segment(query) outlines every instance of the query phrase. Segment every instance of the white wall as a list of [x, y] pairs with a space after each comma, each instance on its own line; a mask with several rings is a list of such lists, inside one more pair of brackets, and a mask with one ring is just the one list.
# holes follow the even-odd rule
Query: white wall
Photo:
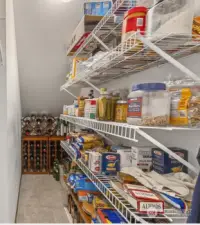
[[[186, 149], [189, 151], [189, 160], [195, 167], [199, 168], [196, 158], [198, 150], [200, 147], [199, 136], [200, 138], [200, 131], [167, 131], [145, 130], [150, 135], [158, 140], [165, 145], [169, 147], [178, 147]], [[132, 84], [136, 83], [151, 82], [162, 82], [167, 80], [169, 75], [180, 77], [184, 77], [184, 74], [170, 64], [166, 64], [159, 67], [152, 68], [147, 70], [143, 72], [138, 73], [120, 79], [117, 79], [105, 84], [102, 84], [101, 87], [105, 87], [115, 89], [127, 88], [131, 89]], [[189, 68], [198, 75], [200, 76], [200, 54], [195, 54], [188, 57], [181, 59], [180, 62]], [[140, 142], [137, 144], [144, 146], [150, 145], [151, 146], [149, 142], [145, 141], [144, 138], [139, 137]], [[127, 144], [127, 141], [122, 142]], [[133, 141], [132, 144], [136, 144]], [[121, 142], [123, 141], [119, 140]]]
[[[6, 104], [6, 69], [5, 64], [4, 66], [0, 66], [0, 108], [1, 106], [0, 113], [0, 144], [1, 142], [0, 154], [2, 159], [0, 165], [1, 176], [0, 177], [1, 181], [0, 190], [0, 223], [6, 222], [7, 216], [7, 207], [8, 197], [7, 182], [8, 172], [7, 153], [6, 149], [7, 145], [6, 138], [7, 138], [6, 133], [6, 115], [7, 111]], [[5, 34], [6, 30], [6, 26], [5, 19], [0, 19], [0, 40], [2, 44], [4, 54], [4, 58], [5, 58], [6, 40]], [[6, 17], [5, 16], [5, 7], [4, 0], [0, 0], [0, 18]]]
[[16, 32], [18, 51], [19, 66], [22, 103], [22, 111], [24, 115], [33, 111], [39, 112], [46, 111], [55, 115], [59, 115], [62, 111], [63, 104], [68, 104], [74, 99], [65, 92], [60, 92], [60, 87], [65, 81], [65, 76], [69, 70], [69, 60], [66, 56], [66, 48], [65, 44], [70, 41], [72, 33], [82, 17], [82, 0], [75, 0], [68, 3], [61, 0], [14, 0], [16, 24]]
[[[21, 113], [20, 96], [19, 87], [18, 70], [16, 49], [14, 20], [12, 0], [6, 0], [6, 22], [0, 19], [0, 40], [2, 40], [4, 53], [6, 52], [6, 67], [0, 67], [0, 103], [1, 107], [0, 114], [0, 126], [1, 160], [0, 169], [1, 173], [0, 196], [0, 223], [12, 223], [15, 221], [15, 217], [17, 206], [17, 201], [19, 190], [19, 186], [21, 174], [21, 157], [20, 159], [21, 151], [21, 122]], [[1, 13], [2, 11], [1, 4], [2, 0], [0, 2]]]

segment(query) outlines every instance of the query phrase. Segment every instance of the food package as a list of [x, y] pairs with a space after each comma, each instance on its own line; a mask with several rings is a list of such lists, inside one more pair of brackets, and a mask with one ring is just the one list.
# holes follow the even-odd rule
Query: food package
[[[160, 174], [174, 173], [178, 172], [182, 172], [187, 173], [188, 171], [187, 167], [182, 165], [182, 163], [181, 163], [162, 150], [157, 148], [153, 148], [152, 151], [152, 164], [153, 170]], [[188, 151], [186, 150], [174, 147], [170, 147], [172, 148], [168, 148], [171, 150], [179, 156], [185, 160], [188, 161]]]
[[148, 19], [147, 30], [148, 36], [149, 34], [152, 39], [157, 39], [162, 37], [166, 35], [166, 34], [181, 35], [190, 35], [191, 33], [194, 14], [194, 2], [193, 0], [187, 1], [189, 0], [169, 0], [161, 1], [159, 4], [159, 0], [155, 0], [154, 4], [156, 5], [150, 9], [148, 13]]
[[121, 147], [123, 148], [117, 150], [117, 152], [120, 156], [120, 168], [132, 166], [132, 162], [131, 155], [132, 157], [132, 152], [131, 148], [125, 148]]
[[87, 134], [85, 135], [79, 135], [81, 136], [77, 137], [77, 140], [76, 138], [77, 142], [83, 143], [87, 143], [90, 142], [88, 143], [95, 141], [99, 141], [103, 139], [99, 136], [95, 134]]
[[125, 219], [119, 214], [117, 210], [113, 209], [98, 209], [97, 212], [97, 217], [98, 223], [104, 223], [102, 224], [113, 223], [119, 224], [123, 223], [127, 223]]
[[195, 39], [198, 39], [199, 41], [200, 37], [200, 16], [196, 17], [194, 17], [193, 22], [192, 31], [193, 36], [194, 34], [193, 38]]
[[104, 208], [108, 208], [106, 209], [110, 208], [114, 208], [106, 201], [106, 199], [101, 196], [103, 195], [99, 196], [94, 196], [93, 201], [93, 205], [96, 210], [99, 208], [103, 209]]
[[101, 168], [102, 174], [109, 175], [116, 175], [120, 170], [120, 155], [117, 153], [113, 153], [109, 152], [107, 153], [102, 153], [101, 162]]
[[82, 143], [78, 143], [77, 141], [76, 145], [77, 143], [77, 148], [80, 150], [86, 150], [91, 149], [97, 147], [103, 147], [104, 146], [104, 142], [102, 141], [92, 141], [94, 142]]
[[93, 202], [93, 199], [95, 195], [101, 195], [101, 194], [100, 192], [90, 191], [81, 190], [77, 191], [78, 200], [81, 202], [86, 202], [84, 201], [91, 203]]
[[76, 192], [80, 190], [85, 191], [91, 191], [98, 192], [98, 190], [94, 184], [93, 184], [91, 180], [90, 180], [86, 177], [81, 178], [76, 180], [75, 181], [74, 191]]
[[76, 77], [77, 73], [77, 68], [80, 62], [87, 60], [87, 58], [85, 58], [75, 57], [73, 60], [73, 67], [71, 77], [71, 79], [74, 79]]
[[[72, 37], [71, 41], [67, 50], [67, 56], [73, 56], [75, 52], [79, 49], [90, 34], [91, 32], [96, 26], [103, 17], [101, 16], [91, 16], [85, 15], [80, 22], [72, 35]], [[97, 47], [94, 41], [84, 48], [85, 51], [88, 51], [92, 49], [90, 48], [94, 49]]]
[[123, 183], [131, 183], [138, 184], [138, 180], [132, 176], [122, 172], [120, 172], [119, 171], [118, 176]]
[[94, 173], [97, 174], [101, 173], [101, 154], [97, 152], [89, 152], [89, 161], [88, 165], [90, 170]]
[[150, 171], [152, 164], [152, 151], [151, 147], [138, 147], [132, 146], [132, 155], [131, 153], [132, 166], [135, 166], [141, 169], [146, 171]]
[[85, 102], [84, 117], [90, 119], [96, 119], [97, 111], [97, 103], [98, 99], [86, 99]]
[[131, 197], [128, 198], [128, 201], [135, 207], [138, 212], [146, 214], [147, 213], [151, 213], [163, 214], [164, 212], [164, 201], [162, 200], [155, 194], [149, 189], [143, 186], [137, 185], [125, 184], [124, 186], [125, 190]]
[[85, 3], [84, 4], [84, 14], [86, 15], [103, 16], [109, 11], [112, 5], [112, 2], [110, 1], [97, 1], [91, 2], [93, 1]]
[[188, 81], [188, 83], [187, 83], [183, 81], [185, 83], [176, 85], [177, 84], [170, 85], [169, 90], [172, 96], [171, 101], [171, 103], [170, 124], [174, 126], [184, 126], [199, 127], [200, 125], [200, 84], [198, 83], [192, 83]]

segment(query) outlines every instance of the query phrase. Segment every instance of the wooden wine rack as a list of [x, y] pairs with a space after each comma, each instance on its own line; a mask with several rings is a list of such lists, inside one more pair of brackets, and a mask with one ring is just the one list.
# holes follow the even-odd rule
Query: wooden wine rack
[[[62, 149], [60, 145], [60, 141], [64, 140], [64, 137], [54, 136], [50, 137], [46, 136], [26, 136], [22, 138], [22, 173], [25, 174], [48, 174], [52, 172], [53, 165], [53, 161], [57, 158], [61, 163], [65, 154], [66, 153], [62, 151]], [[54, 148], [52, 150], [52, 146], [53, 144]], [[53, 155], [52, 151], [54, 151]]]
[[[27, 174], [48, 174], [49, 172], [49, 161], [48, 142], [48, 137], [40, 136], [26, 136], [28, 137], [23, 137], [22, 142], [22, 173]], [[27, 157], [26, 159], [24, 158]]]
[[49, 169], [50, 173], [52, 173], [53, 167], [53, 163], [56, 158], [60, 161], [58, 162], [62, 162], [63, 158], [64, 157], [66, 153], [63, 151], [61, 146], [60, 145], [60, 141], [64, 141], [62, 140], [66, 139], [62, 136], [58, 137], [60, 136], [53, 136], [49, 137]]

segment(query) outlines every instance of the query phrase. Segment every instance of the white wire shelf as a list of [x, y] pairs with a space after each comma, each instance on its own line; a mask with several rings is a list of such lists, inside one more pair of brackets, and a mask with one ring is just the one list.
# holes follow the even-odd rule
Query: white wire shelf
[[[83, 172], [94, 184], [98, 189], [110, 203], [126, 220], [129, 223], [137, 222], [144, 223], [152, 222], [151, 218], [147, 215], [142, 214], [136, 211], [136, 209], [121, 195], [113, 188], [108, 186], [111, 180], [116, 181], [115, 177], [109, 177], [101, 175], [96, 175], [92, 172], [89, 169], [82, 161], [81, 159], [76, 160], [74, 152], [70, 145], [65, 141], [61, 141], [61, 146], [74, 161], [75, 159], [77, 164], [79, 167]], [[184, 222], [187, 218], [187, 214], [182, 213], [180, 210], [174, 209], [166, 209], [164, 215], [158, 215], [155, 219], [161, 223], [173, 222], [174, 219], [178, 219]]]
[[125, 123], [107, 122], [103, 121], [99, 121], [82, 117], [77, 117], [65, 115], [61, 115], [60, 117], [61, 119], [73, 124], [81, 126], [92, 129], [98, 132], [100, 132], [117, 137], [125, 139], [130, 141], [137, 142], [139, 141], [136, 137], [137, 134], [149, 141], [151, 143], [164, 151], [180, 162], [196, 174], [198, 175], [199, 171], [199, 169], [194, 167], [193, 165], [183, 159], [172, 151], [157, 140], [144, 131], [146, 130], [144, 129], [154, 129], [159, 130], [174, 131], [172, 130], [181, 131], [186, 131], [195, 130], [199, 131], [200, 129], [196, 128], [195, 129], [174, 127], [147, 127], [130, 125]]
[[[105, 47], [105, 45], [108, 45], [113, 38], [116, 37], [120, 38], [120, 42], [121, 40], [122, 20], [121, 22], [116, 24], [114, 21], [114, 15], [121, 16], [123, 17], [124, 13], [128, 10], [132, 8], [136, 4], [136, 0], [116, 0], [109, 11], [108, 12], [97, 25], [86, 39], [79, 49], [75, 52], [74, 57], [81, 56], [87, 56], [91, 54], [96, 48], [101, 47]], [[67, 50], [68, 53], [69, 51], [74, 47], [70, 45]], [[97, 39], [101, 40], [104, 46], [102, 46]], [[105, 48], [102, 49], [105, 50]]]
[[[85, 70], [78, 73], [74, 80], [70, 79], [61, 87], [61, 91], [62, 90], [71, 86], [81, 81], [89, 81], [96, 85], [102, 83], [108, 82], [110, 80], [122, 77], [142, 71], [152, 67], [158, 66], [165, 63], [170, 56], [170, 62], [176, 66], [185, 73], [195, 80], [199, 80], [200, 78], [195, 74], [190, 71], [178, 63], [178, 66], [176, 60], [183, 57], [199, 52], [200, 52], [200, 36], [193, 36], [184, 34], [180, 35], [170, 34], [162, 35], [158, 38], [153, 38], [147, 34], [144, 37], [137, 32], [136, 32], [125, 41], [123, 42], [115, 48], [109, 51], [101, 58], [96, 62], [86, 68]], [[172, 63], [171, 58], [174, 58]], [[163, 51], [165, 55], [164, 57]]]

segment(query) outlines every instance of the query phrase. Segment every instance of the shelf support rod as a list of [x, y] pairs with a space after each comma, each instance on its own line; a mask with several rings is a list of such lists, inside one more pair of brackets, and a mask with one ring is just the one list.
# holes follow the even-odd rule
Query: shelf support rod
[[78, 99], [77, 96], [76, 96], [65, 88], [62, 89], [64, 90], [69, 94], [76, 99]]
[[108, 51], [110, 50], [107, 45], [104, 44], [103, 41], [101, 41], [93, 32], [92, 35], [104, 48]]
[[152, 137], [148, 134], [142, 130], [138, 128], [137, 129], [137, 133], [139, 134], [147, 140], [151, 142], [153, 144], [167, 153], [180, 162], [192, 171], [197, 175], [199, 174], [199, 170], [182, 158], [169, 149], [165, 146]]
[[92, 87], [97, 91], [100, 93], [100, 89], [98, 88], [89, 81], [85, 79], [82, 80], [88, 84], [88, 85]]
[[137, 39], [138, 38], [151, 49], [154, 51], [170, 63], [184, 73], [190, 77], [194, 80], [196, 81], [200, 81], [200, 76], [197, 75], [190, 70], [179, 62], [172, 57], [164, 51], [150, 41], [146, 38], [142, 36], [142, 35], [138, 33], [137, 35]]

